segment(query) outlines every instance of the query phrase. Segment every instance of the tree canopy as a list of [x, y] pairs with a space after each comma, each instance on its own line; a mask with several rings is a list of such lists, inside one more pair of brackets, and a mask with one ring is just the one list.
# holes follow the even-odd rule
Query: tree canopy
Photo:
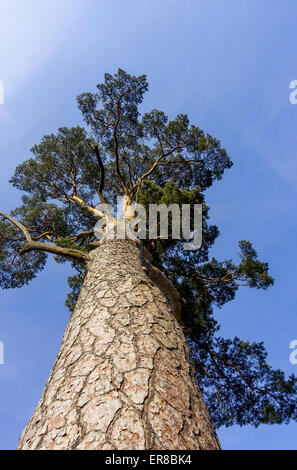
[[188, 251], [183, 249], [184, 239], [144, 239], [143, 243], [155, 266], [173, 283], [181, 299], [181, 323], [191, 348], [200, 384], [215, 425], [282, 423], [296, 418], [297, 378], [293, 375], [286, 379], [282, 371], [272, 369], [267, 362], [267, 355], [262, 343], [251, 343], [237, 339], [224, 339], [218, 335], [219, 326], [215, 317], [215, 310], [234, 298], [237, 291], [241, 286], [266, 290], [273, 282], [267, 263], [260, 261], [250, 241], [239, 241], [239, 261], [209, 259], [209, 251], [219, 234], [218, 228], [209, 222], [209, 208], [205, 201], [205, 191], [232, 166], [231, 160], [219, 141], [190, 122], [186, 114], [179, 114], [171, 121], [160, 109], [141, 114], [138, 108], [148, 87], [146, 75], [135, 77], [120, 69], [113, 75], [106, 73], [104, 83], [97, 85], [96, 92], [83, 93], [77, 99], [86, 127], [59, 128], [56, 134], [45, 135], [40, 143], [32, 148], [32, 156], [17, 167], [10, 181], [14, 187], [22, 191], [22, 205], [7, 214], [0, 212], [0, 285], [3, 289], [20, 287], [28, 283], [45, 267], [48, 254], [53, 253], [58, 263], [70, 261], [76, 273], [68, 279], [71, 290], [66, 301], [68, 308], [73, 311], [84, 278], [89, 254], [98, 244], [94, 231], [96, 220], [105, 216], [95, 206], [100, 202], [115, 205], [117, 196], [124, 196], [127, 208], [137, 200], [148, 210], [149, 204], [203, 204], [203, 242], [200, 250]]

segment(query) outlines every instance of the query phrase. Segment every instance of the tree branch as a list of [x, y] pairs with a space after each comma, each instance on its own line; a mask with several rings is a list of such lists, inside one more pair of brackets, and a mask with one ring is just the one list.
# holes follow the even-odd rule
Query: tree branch
[[120, 119], [119, 106], [118, 102], [113, 103], [115, 104], [117, 111], [117, 119], [116, 123], [114, 123], [113, 127], [113, 131], [114, 147], [115, 155], [116, 171], [121, 183], [125, 195], [128, 196], [129, 192], [122, 175], [120, 170], [119, 163], [120, 158], [119, 157], [119, 145], [117, 135], [117, 130]]
[[98, 145], [96, 145], [95, 148], [95, 152], [99, 166], [100, 170], [100, 180], [97, 192], [102, 203], [104, 203], [104, 198], [102, 193], [103, 193], [105, 178], [105, 171], [104, 166], [102, 160], [100, 156]]
[[243, 286], [246, 284], [239, 284], [235, 281], [239, 281], [243, 282], [247, 280], [247, 276], [240, 276], [237, 271], [233, 271], [231, 272], [227, 272], [224, 276], [218, 277], [210, 277], [197, 274], [194, 275], [194, 277], [205, 282], [212, 283], [232, 283], [237, 286]]
[[29, 232], [25, 226], [20, 222], [16, 220], [10, 216], [0, 211], [0, 216], [8, 220], [17, 226], [23, 233], [28, 243], [32, 241], [32, 239], [30, 235]]
[[95, 217], [99, 217], [101, 218], [105, 217], [105, 214], [98, 210], [90, 206], [82, 199], [77, 196], [73, 195], [74, 196], [67, 196], [68, 200], [75, 203], [79, 205], [86, 210]]
[[177, 145], [177, 146], [165, 153], [163, 151], [161, 154], [156, 160], [150, 169], [144, 174], [140, 177], [138, 179], [134, 185], [132, 186], [131, 191], [132, 192], [136, 190], [142, 181], [144, 179], [150, 175], [155, 169], [159, 164], [162, 159], [163, 158], [182, 148], [180, 145]]
[[[263, 394], [268, 394], [280, 404], [278, 397], [277, 397], [267, 389], [262, 389], [256, 386], [254, 386], [249, 383], [239, 367], [227, 360], [221, 357], [209, 349], [207, 347], [207, 350], [213, 359], [214, 361], [214, 357], [215, 357], [226, 365], [235, 369], [243, 380], [247, 385], [252, 392], [257, 391]], [[223, 375], [225, 379], [226, 377], [221, 370], [221, 372]]]
[[80, 250], [65, 248], [59, 246], [53, 245], [43, 242], [38, 242], [32, 241], [27, 243], [21, 248], [20, 252], [21, 254], [28, 251], [42, 251], [50, 253], [68, 258], [75, 259], [83, 261], [88, 261], [91, 259], [88, 254], [81, 251]]
[[94, 233], [94, 229], [89, 229], [91, 230], [87, 230], [80, 232], [77, 234], [70, 236], [71, 240], [76, 241], [78, 239], [82, 238], [86, 238], [93, 235]]
[[28, 230], [23, 224], [12, 217], [0, 211], [0, 216], [8, 220], [18, 227], [23, 233], [26, 239], [25, 245], [21, 248], [20, 253], [21, 254], [25, 252], [34, 250], [38, 251], [42, 251], [74, 259], [79, 259], [85, 261], [91, 260], [90, 259], [89, 255], [79, 250], [65, 248], [43, 242], [38, 242], [33, 240]]

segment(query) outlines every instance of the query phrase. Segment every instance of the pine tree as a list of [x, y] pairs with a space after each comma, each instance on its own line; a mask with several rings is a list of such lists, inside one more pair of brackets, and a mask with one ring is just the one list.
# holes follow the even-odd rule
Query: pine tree
[[[115, 75], [105, 74], [105, 83], [97, 85], [96, 93], [84, 93], [76, 99], [87, 127], [60, 128], [57, 133], [44, 136], [40, 144], [32, 147], [32, 157], [17, 167], [11, 181], [12, 185], [23, 192], [22, 205], [7, 214], [0, 212], [0, 284], [3, 289], [20, 287], [32, 280], [45, 266], [48, 253], [53, 254], [58, 263], [70, 262], [76, 273], [68, 279], [71, 290], [66, 301], [71, 313], [58, 356], [35, 412], [22, 433], [19, 449], [220, 449], [214, 427], [236, 424], [282, 423], [296, 418], [296, 379], [293, 375], [286, 379], [283, 372], [269, 367], [263, 344], [219, 337], [214, 309], [233, 299], [240, 285], [264, 290], [273, 284], [267, 263], [259, 261], [255, 250], [249, 241], [239, 241], [240, 261], [209, 259], [209, 251], [219, 234], [217, 227], [209, 224], [209, 209], [205, 201], [205, 192], [233, 164], [218, 140], [189, 123], [188, 115], [180, 114], [171, 122], [163, 112], [155, 109], [141, 115], [138, 108], [148, 87], [145, 75], [135, 77], [120, 69]], [[105, 232], [118, 229], [120, 220], [126, 222], [133, 220], [136, 200], [148, 213], [150, 204], [202, 205], [202, 247], [198, 250], [183, 250], [185, 240], [173, 238], [172, 217], [169, 217], [169, 238], [146, 236], [143, 240], [97, 238], [94, 227], [98, 220], [105, 223]], [[118, 195], [123, 197], [122, 215], [117, 218], [97, 207], [115, 207]]]

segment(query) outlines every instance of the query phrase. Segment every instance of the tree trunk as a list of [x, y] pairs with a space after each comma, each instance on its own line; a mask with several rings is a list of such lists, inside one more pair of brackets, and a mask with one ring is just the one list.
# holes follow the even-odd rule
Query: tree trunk
[[21, 435], [18, 449], [74, 449], [123, 450], [127, 449], [170, 450], [219, 449], [220, 445], [189, 361], [189, 353], [183, 332], [172, 314], [170, 304], [158, 286], [154, 285], [144, 270], [142, 256], [135, 242], [127, 240], [105, 241], [92, 252], [87, 274], [75, 309], [66, 328], [59, 353], [40, 400], [33, 415]]

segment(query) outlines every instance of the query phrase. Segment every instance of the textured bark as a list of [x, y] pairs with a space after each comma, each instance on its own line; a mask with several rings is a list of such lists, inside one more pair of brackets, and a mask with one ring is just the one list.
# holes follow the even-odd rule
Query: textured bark
[[183, 332], [172, 314], [170, 304], [164, 294], [149, 278], [143, 268], [145, 262], [137, 245], [131, 240], [104, 241], [101, 246], [92, 251], [87, 274], [74, 312], [65, 331], [59, 353], [41, 398], [32, 417], [20, 437], [19, 449], [137, 449], [169, 450], [220, 449], [219, 443], [189, 361], [189, 353]]

